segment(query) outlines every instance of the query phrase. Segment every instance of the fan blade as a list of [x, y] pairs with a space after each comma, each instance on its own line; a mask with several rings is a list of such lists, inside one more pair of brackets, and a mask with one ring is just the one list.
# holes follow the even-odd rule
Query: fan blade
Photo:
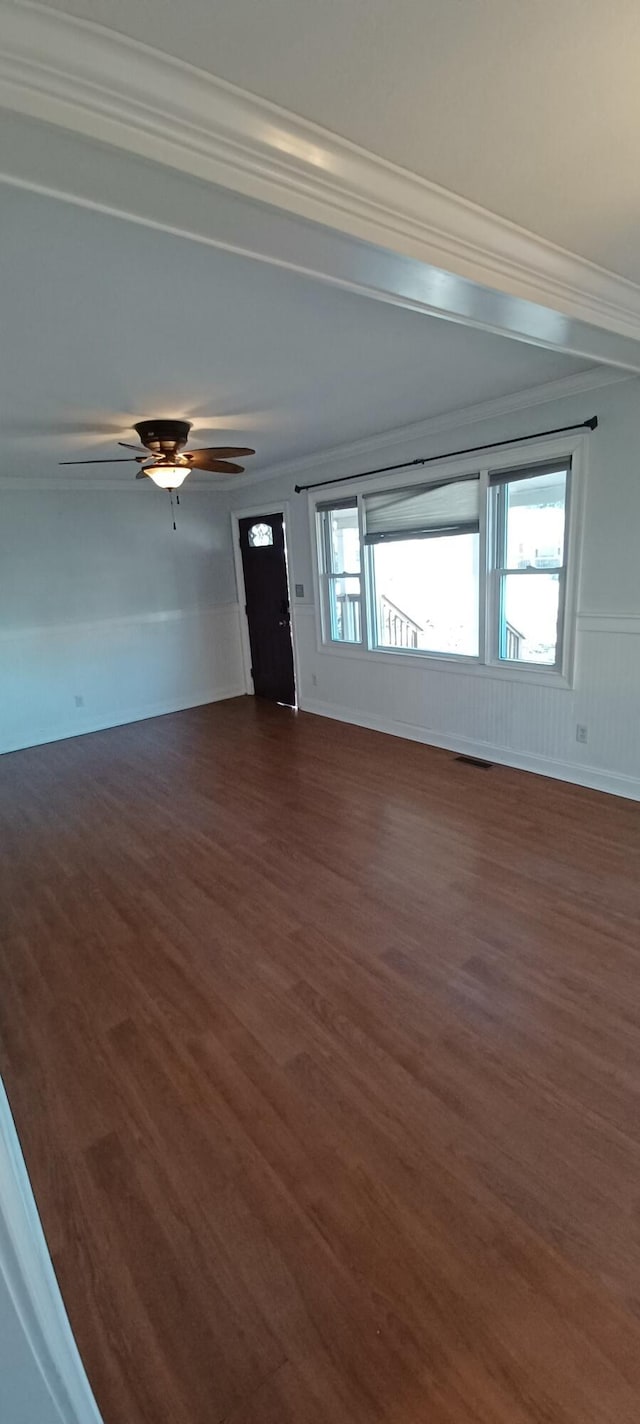
[[241, 447], [224, 446], [220, 447], [212, 447], [183, 452], [189, 460], [194, 462], [197, 466], [199, 463], [199, 457], [211, 457], [217, 459], [222, 459], [249, 456], [255, 454], [255, 450], [247, 447]]
[[209, 457], [200, 460], [196, 463], [192, 462], [192, 470], [207, 471], [225, 473], [239, 473], [244, 471], [244, 466], [234, 463]]
[[[57, 462], [61, 465], [84, 465], [102, 463], [125, 463], [134, 462], [142, 457], [116, 457], [111, 459], [97, 459], [81, 460], [65, 461]], [[149, 458], [145, 456], [144, 458]]]
[[119, 440], [118, 445], [124, 448], [135, 450], [140, 454], [145, 448], [139, 444], [135, 445]]

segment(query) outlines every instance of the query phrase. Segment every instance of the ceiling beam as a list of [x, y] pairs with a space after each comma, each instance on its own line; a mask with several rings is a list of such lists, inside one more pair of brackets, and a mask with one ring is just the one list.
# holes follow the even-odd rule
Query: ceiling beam
[[0, 134], [0, 179], [11, 182], [311, 275], [357, 292], [532, 343], [636, 372], [640, 371], [640, 288], [302, 119], [199, 70], [106, 29], [36, 5], [0, 0], [0, 103], [6, 111]]

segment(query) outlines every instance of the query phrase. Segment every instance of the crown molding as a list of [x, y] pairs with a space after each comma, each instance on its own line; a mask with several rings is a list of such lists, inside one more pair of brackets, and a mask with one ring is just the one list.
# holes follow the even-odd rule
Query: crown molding
[[[490, 419], [497, 419], [541, 405], [583, 394], [637, 378], [626, 372], [606, 367], [594, 367], [586, 371], [560, 378], [504, 396], [433, 416], [422, 421], [391, 429], [299, 458], [270, 465], [254, 472], [209, 483], [201, 473], [197, 482], [184, 487], [190, 495], [224, 493], [282, 478], [294, 480], [299, 476], [334, 465], [350, 466], [351, 462], [375, 456], [386, 449], [404, 446]], [[52, 475], [37, 477], [0, 476], [0, 490], [27, 493], [70, 491], [85, 493], [112, 491], [149, 497], [149, 485], [141, 481], [105, 476], [85, 478], [81, 476]]]
[[0, 0], [0, 105], [180, 171], [437, 269], [440, 279], [448, 274], [545, 309], [547, 318], [553, 313], [640, 342], [640, 287], [324, 129], [201, 70], [98, 25], [21, 0]]
[[[133, 480], [125, 480], [121, 478], [68, 476], [54, 474], [50, 476], [22, 477], [0, 475], [0, 491], [24, 493], [28, 492], [39, 493], [70, 491], [78, 493], [97, 493], [116, 490], [125, 494], [140, 496], [148, 486]], [[199, 478], [197, 484], [189, 485], [189, 498], [194, 494], [211, 494], [227, 489], [227, 481], [213, 484]], [[168, 493], [160, 489], [158, 493]], [[145, 498], [153, 497], [146, 493]]]
[[579, 395], [634, 379], [629, 373], [605, 367], [595, 367], [583, 372], [560, 378], [504, 396], [433, 416], [422, 421], [389, 430], [351, 442], [325, 449], [305, 457], [275, 464], [234, 479], [228, 477], [219, 488], [227, 491], [280, 478], [295, 480], [300, 476], [334, 465], [350, 466], [352, 462], [376, 455], [391, 447], [395, 449], [470, 425], [500, 418], [545, 404]]

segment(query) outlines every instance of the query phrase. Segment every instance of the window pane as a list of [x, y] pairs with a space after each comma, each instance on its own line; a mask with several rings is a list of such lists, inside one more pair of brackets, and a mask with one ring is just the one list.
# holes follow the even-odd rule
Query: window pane
[[257, 523], [250, 527], [248, 534], [248, 540], [250, 547], [263, 547], [273, 545], [273, 530], [271, 526], [265, 523]]
[[388, 542], [372, 545], [372, 555], [375, 581], [377, 642], [380, 647], [419, 649], [432, 652], [477, 656], [479, 649], [479, 536], [475, 534]]
[[361, 592], [360, 578], [331, 578], [329, 582], [331, 629], [331, 638], [336, 641], [347, 642], [360, 642], [362, 637]]
[[328, 554], [330, 561], [330, 573], [360, 573], [360, 541], [357, 506], [325, 511], [325, 517], [327, 524], [329, 537], [328, 542]]
[[548, 473], [526, 479], [510, 481], [504, 486], [506, 506], [506, 546], [504, 567], [515, 569], [528, 568], [559, 568], [564, 561], [566, 470], [555, 473]]
[[527, 662], [551, 666], [556, 663], [559, 601], [559, 574], [530, 574], [512, 575], [506, 574], [501, 577], [500, 622], [500, 657], [505, 660]]

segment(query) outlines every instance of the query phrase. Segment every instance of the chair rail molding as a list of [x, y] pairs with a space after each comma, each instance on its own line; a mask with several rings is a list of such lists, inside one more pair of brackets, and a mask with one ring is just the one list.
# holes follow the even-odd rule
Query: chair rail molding
[[[431, 312], [640, 371], [640, 287], [304, 119], [212, 75], [104, 27], [22, 0], [0, 0], [0, 104], [6, 109], [216, 185], [251, 201], [255, 226], [256, 202], [324, 227], [360, 246], [361, 283], [353, 276], [343, 284]], [[302, 256], [304, 223], [299, 223], [301, 255], [284, 263], [315, 273]], [[174, 229], [191, 235], [176, 211]], [[397, 270], [389, 268], [388, 255], [403, 259]], [[20, 173], [4, 172], [7, 181], [21, 182]], [[275, 253], [252, 253], [278, 261]]]

